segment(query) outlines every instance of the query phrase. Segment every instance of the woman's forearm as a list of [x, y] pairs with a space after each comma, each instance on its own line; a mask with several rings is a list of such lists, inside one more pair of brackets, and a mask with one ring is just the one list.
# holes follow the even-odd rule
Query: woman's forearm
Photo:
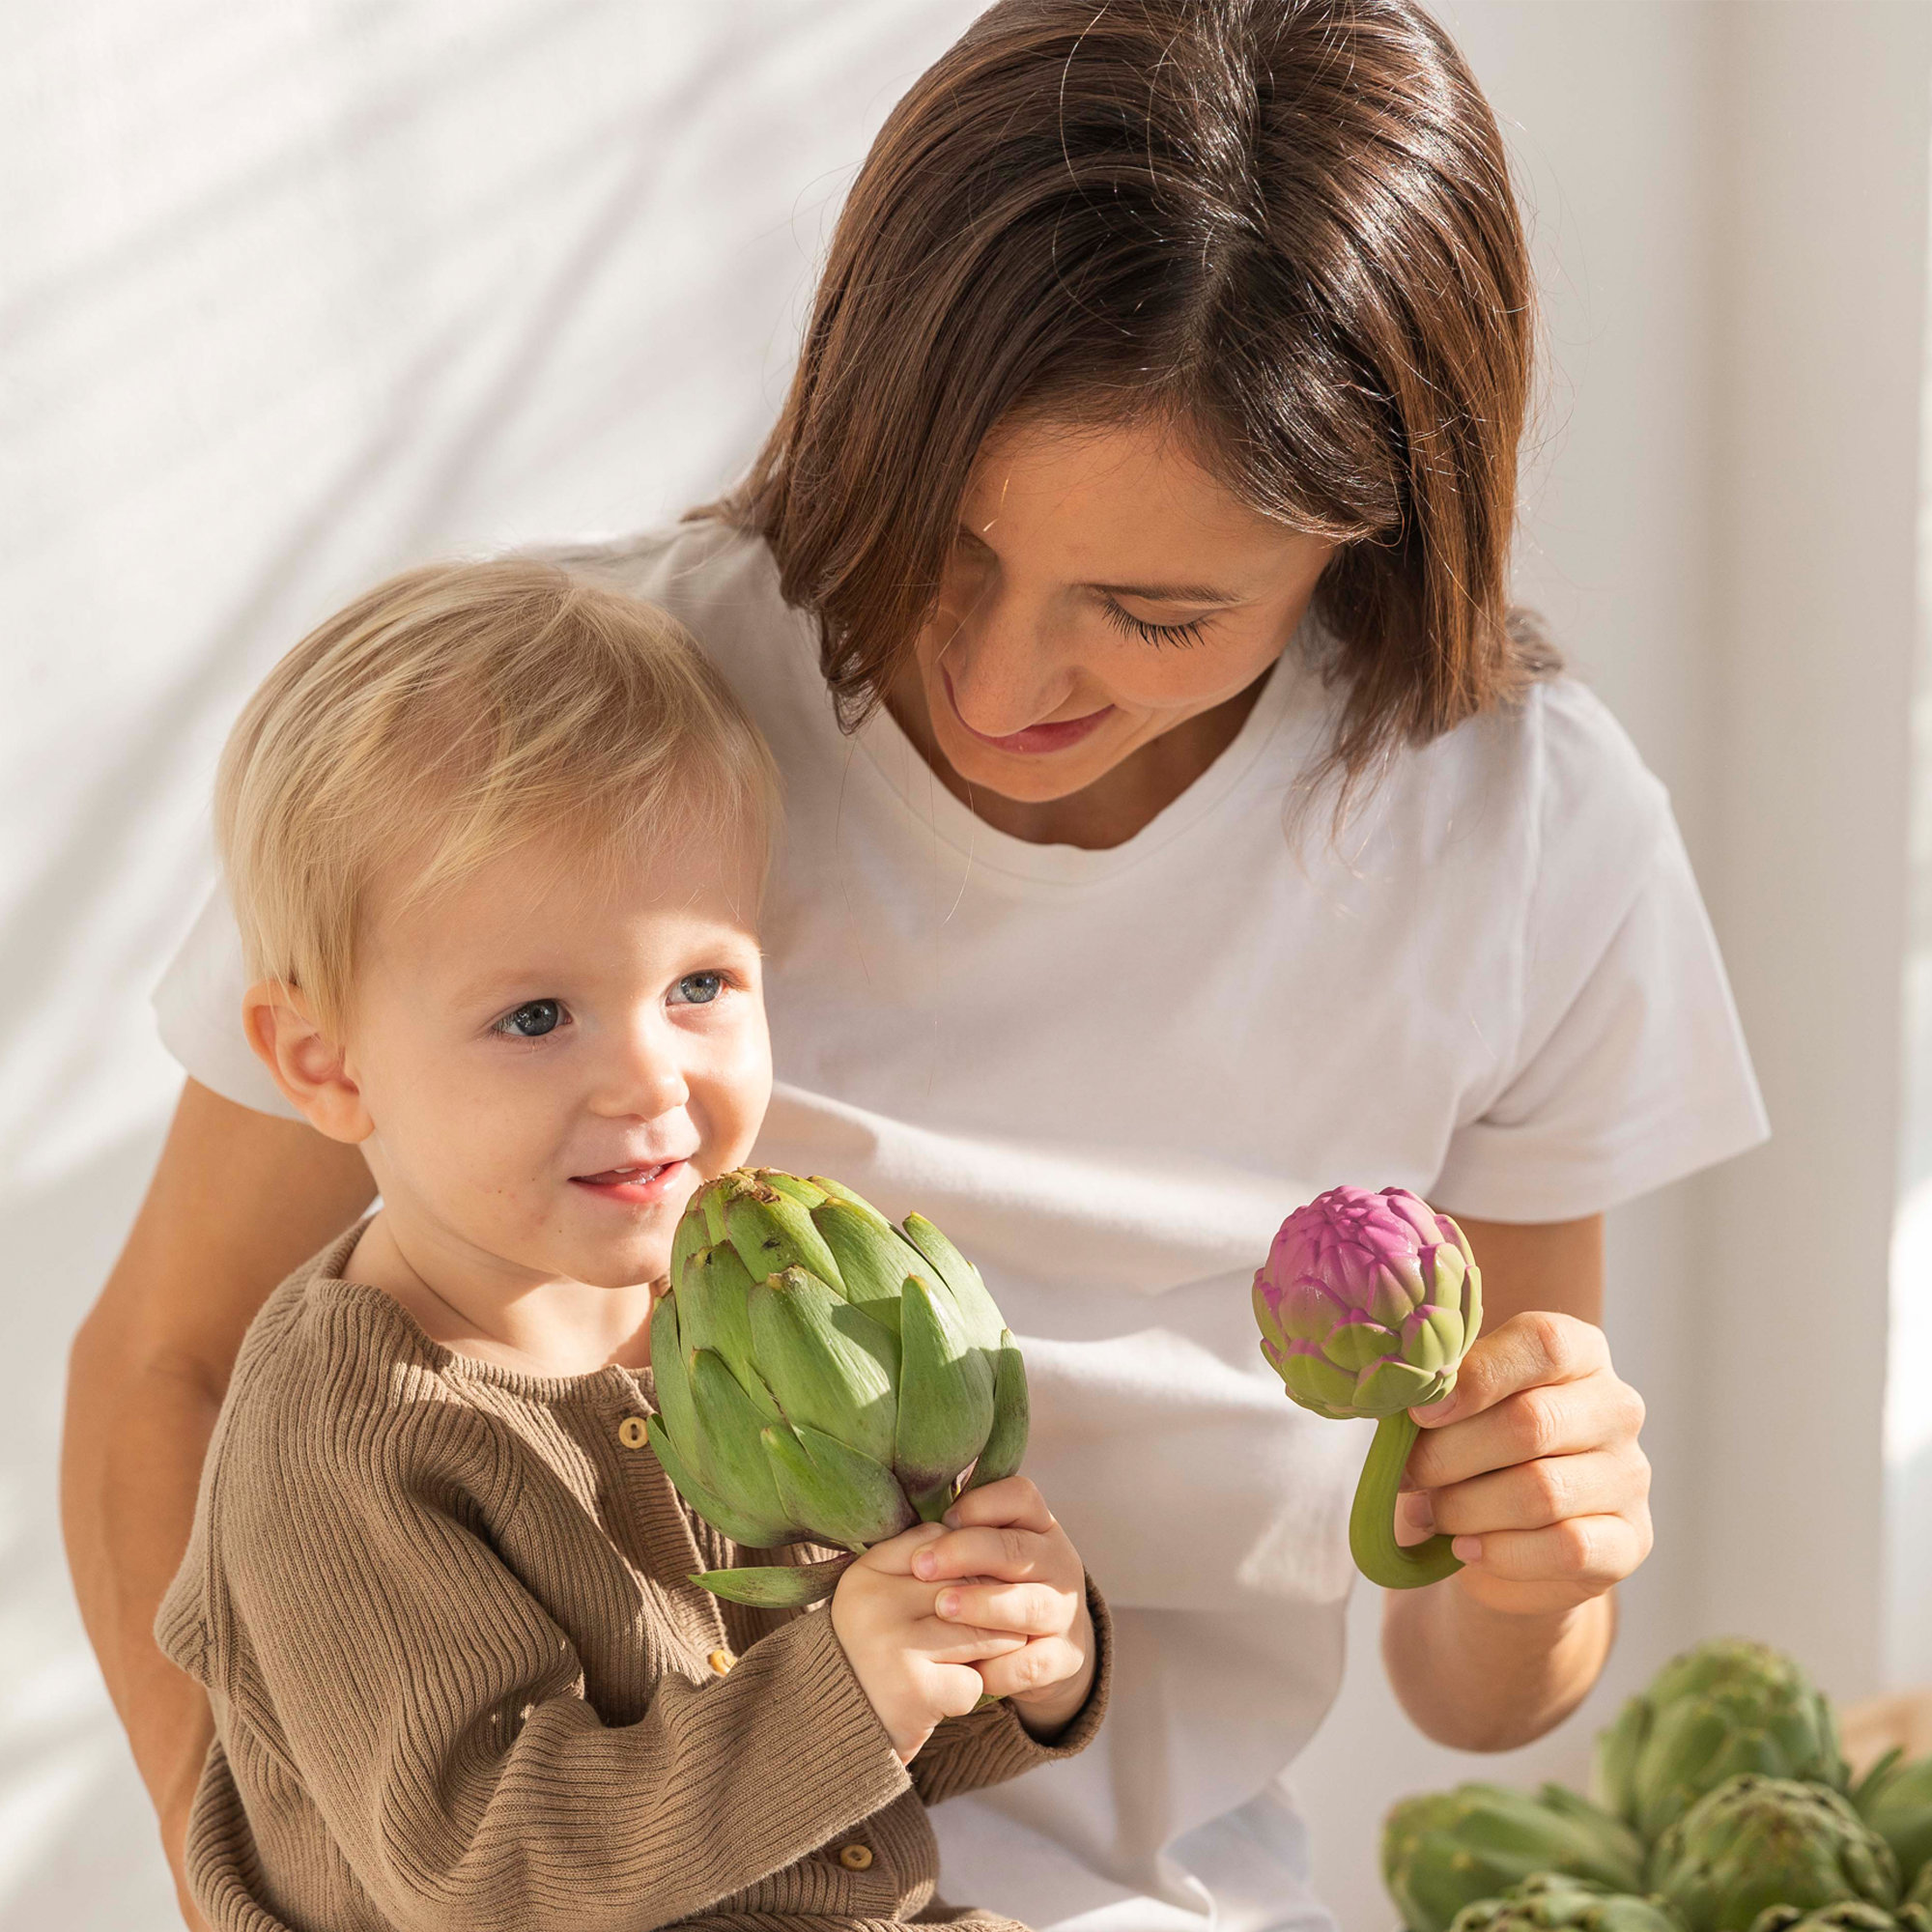
[[1423, 1589], [1386, 1593], [1382, 1628], [1383, 1656], [1390, 1682], [1409, 1719], [1436, 1744], [1479, 1752], [1516, 1748], [1547, 1733], [1572, 1712], [1596, 1683], [1615, 1634], [1614, 1596], [1608, 1592], [1569, 1609], [1526, 1615], [1489, 1608], [1450, 1579]]
[[163, 1841], [180, 1882], [181, 1834], [213, 1727], [202, 1690], [162, 1656], [152, 1635], [156, 1612], [189, 1540], [202, 1461], [237, 1350], [250, 1320], [274, 1284], [354, 1219], [373, 1191], [361, 1157], [301, 1125], [242, 1108], [188, 1081], [156, 1175], [119, 1262], [72, 1347], [62, 1456], [62, 1517], [71, 1572], [89, 1637], [161, 1823]]
[[62, 1510], [71, 1571], [90, 1640], [170, 1847], [177, 1842], [213, 1727], [202, 1689], [161, 1655], [152, 1634], [156, 1607], [181, 1560], [192, 1520], [201, 1460], [219, 1409], [220, 1392], [192, 1375], [134, 1359], [104, 1297], [76, 1340], [71, 1358], [62, 1463]]

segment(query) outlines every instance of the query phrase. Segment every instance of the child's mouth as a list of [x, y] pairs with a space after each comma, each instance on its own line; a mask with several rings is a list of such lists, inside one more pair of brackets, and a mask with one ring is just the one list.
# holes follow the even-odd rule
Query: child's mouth
[[572, 1177], [572, 1183], [599, 1198], [625, 1204], [650, 1204], [663, 1201], [685, 1172], [689, 1162], [680, 1157], [663, 1163], [618, 1167], [596, 1174]]

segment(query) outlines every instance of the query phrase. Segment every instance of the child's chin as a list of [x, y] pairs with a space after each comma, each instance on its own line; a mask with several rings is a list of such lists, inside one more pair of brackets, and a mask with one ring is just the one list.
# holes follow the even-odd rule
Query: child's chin
[[656, 1282], [668, 1273], [669, 1259], [668, 1251], [660, 1252], [654, 1248], [647, 1252], [635, 1252], [619, 1255], [596, 1255], [583, 1258], [582, 1264], [568, 1270], [575, 1278], [594, 1287], [615, 1291]]

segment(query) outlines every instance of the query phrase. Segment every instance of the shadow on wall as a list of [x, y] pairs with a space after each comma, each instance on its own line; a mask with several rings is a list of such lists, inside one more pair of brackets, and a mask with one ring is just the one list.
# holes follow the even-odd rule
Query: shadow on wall
[[0, 1417], [0, 1645], [15, 1657], [29, 1645], [39, 1653], [11, 1677], [14, 1690], [0, 1710], [0, 1926], [62, 1927], [62, 1932], [142, 1932], [179, 1924], [151, 1813], [73, 1606], [55, 1518], [56, 1460], [63, 1388], [60, 1370], [85, 1300], [64, 1289], [71, 1281], [104, 1278], [158, 1150], [162, 1129], [155, 1122], [50, 1186], [2, 1196], [11, 1247], [8, 1364], [17, 1372]]

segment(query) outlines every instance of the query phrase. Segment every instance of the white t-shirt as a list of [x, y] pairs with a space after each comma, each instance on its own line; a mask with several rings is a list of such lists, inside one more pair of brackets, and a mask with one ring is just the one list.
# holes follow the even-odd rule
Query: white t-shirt
[[[1329, 1923], [1308, 1892], [1303, 1839], [1278, 1777], [1314, 1732], [1339, 1687], [1350, 1566], [1345, 1523], [1368, 1427], [1323, 1421], [1291, 1404], [1258, 1351], [1248, 1283], [1282, 1217], [1328, 1184], [1403, 1185], [1472, 1216], [1532, 1222], [1588, 1215], [1756, 1144], [1766, 1125], [1722, 969], [1663, 791], [1596, 698], [1567, 679], [1398, 758], [1339, 841], [1320, 808], [1293, 842], [1284, 820], [1331, 731], [1336, 696], [1292, 646], [1231, 746], [1184, 794], [1125, 844], [1102, 852], [1023, 842], [987, 827], [942, 786], [883, 711], [851, 738], [837, 729], [808, 619], [784, 607], [765, 546], [709, 522], [561, 556], [670, 610], [694, 631], [766, 732], [785, 779], [787, 826], [764, 923], [778, 1087], [755, 1158], [842, 1179], [891, 1212], [924, 1211], [977, 1261], [1025, 1348], [1035, 1409], [1028, 1464], [1112, 1603], [1119, 1641], [1114, 1703], [1100, 1741], [1081, 1758], [937, 1810], [947, 1891], [1047, 1927], [1084, 1914], [1083, 1932], [1272, 1928]], [[240, 1035], [241, 958], [231, 918], [217, 896], [156, 992], [164, 1038], [197, 1080], [252, 1108], [286, 1111]]]

